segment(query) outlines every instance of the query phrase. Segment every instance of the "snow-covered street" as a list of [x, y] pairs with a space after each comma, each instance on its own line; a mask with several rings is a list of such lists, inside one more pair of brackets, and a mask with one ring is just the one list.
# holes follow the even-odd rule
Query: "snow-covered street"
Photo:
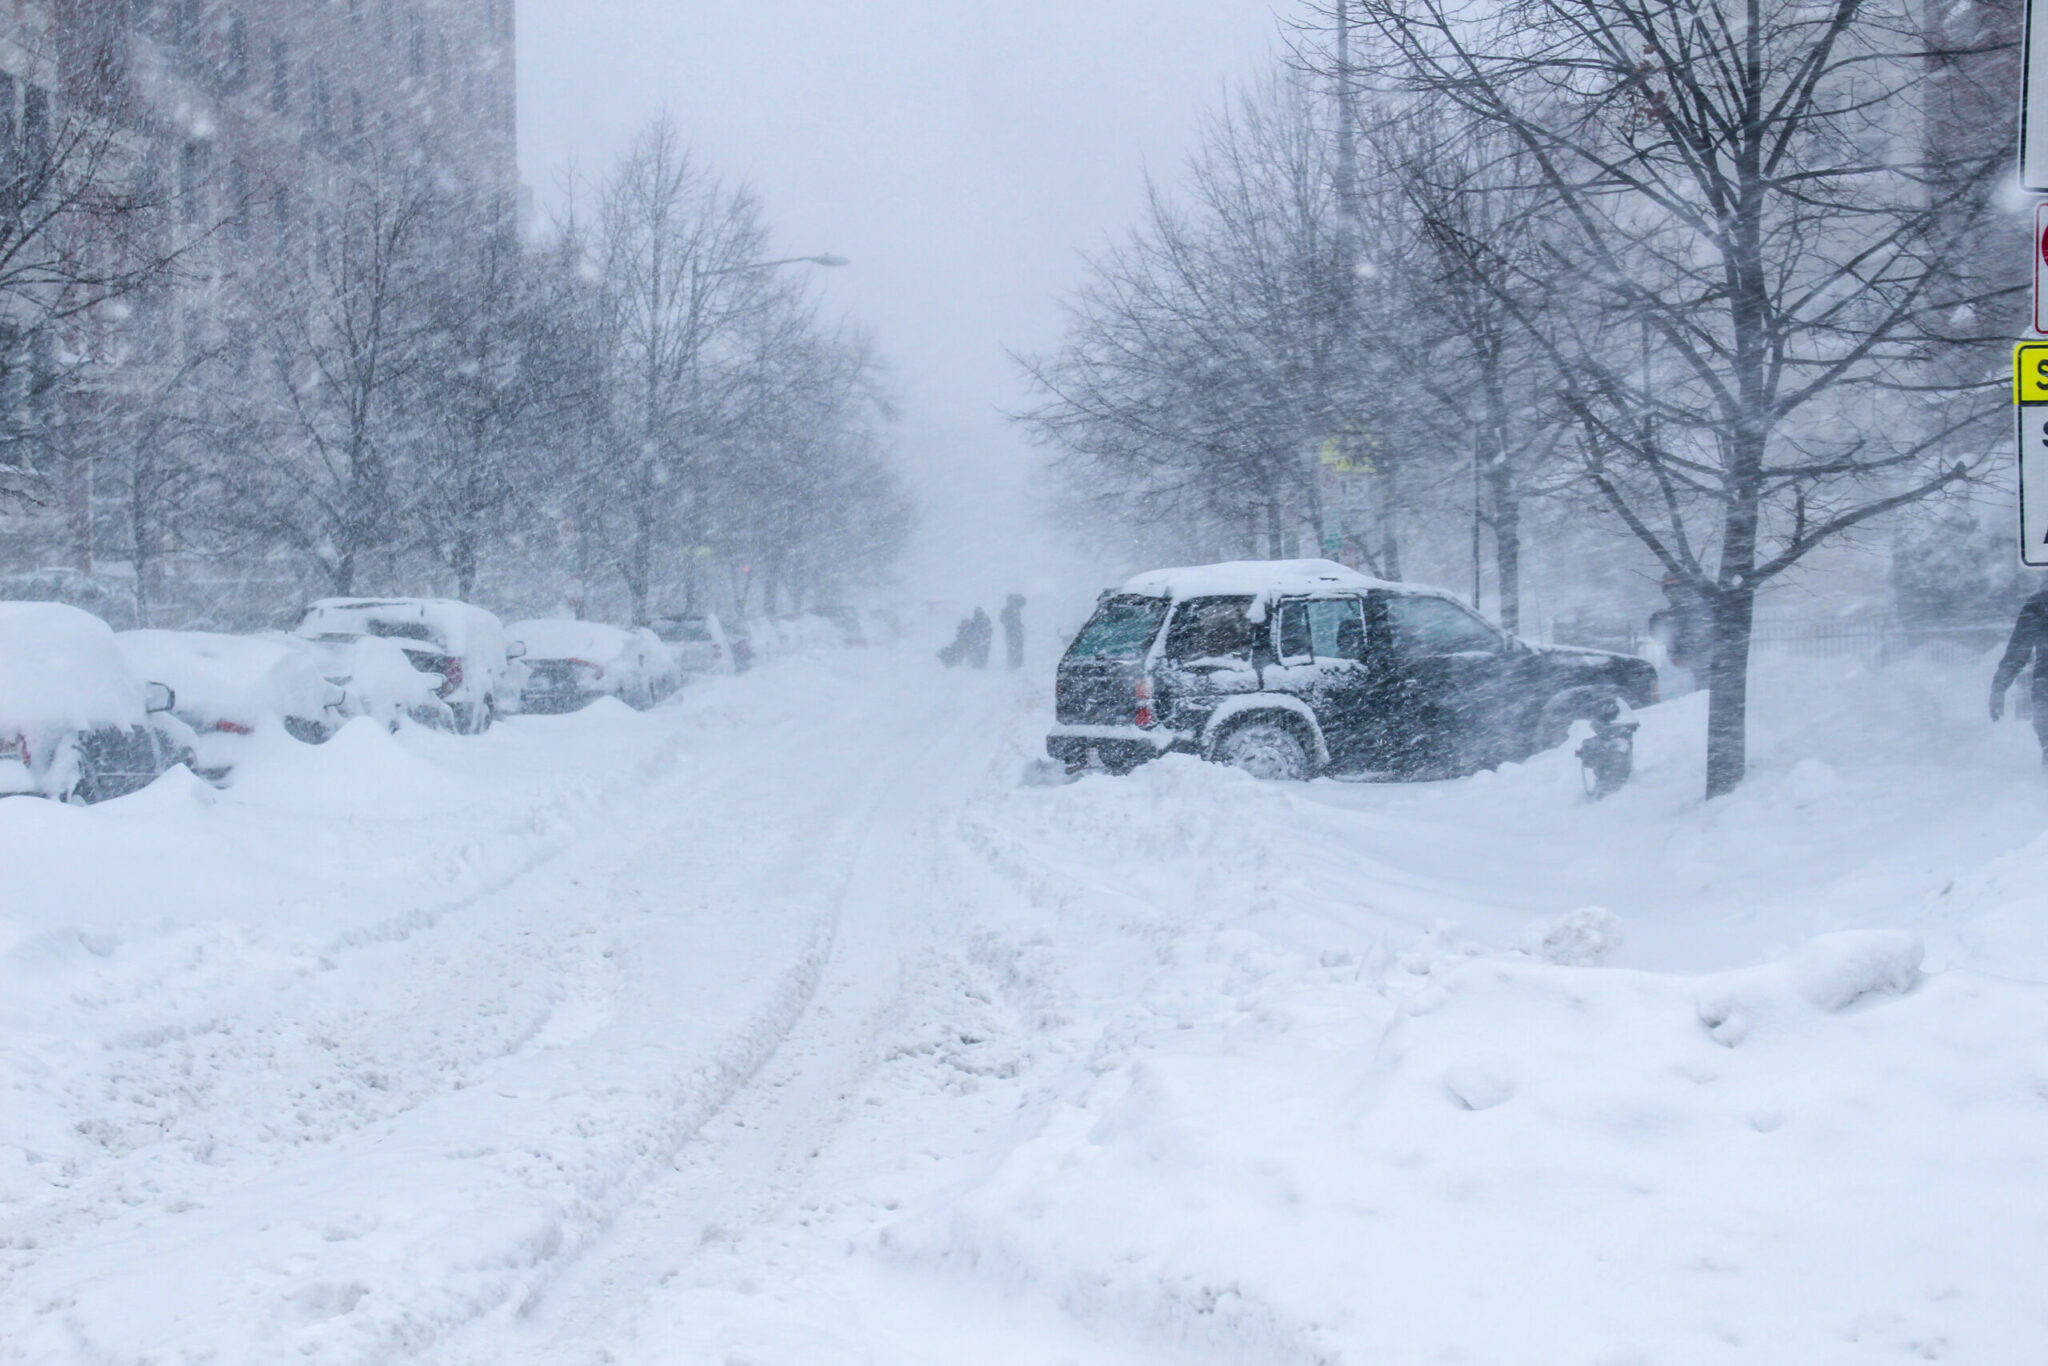
[[1567, 751], [1454, 783], [1273, 785], [1183, 757], [1060, 787], [1020, 782], [1050, 719], [1048, 672], [945, 674], [921, 651], [837, 651], [696, 684], [665, 707], [516, 719], [478, 740], [356, 723], [318, 749], [275, 735], [225, 792], [178, 773], [101, 808], [0, 802], [0, 1361], [11, 1363], [697, 1363], [756, 1366], [888, 1363], [2029, 1361], [2048, 1336], [2038, 1268], [2048, 1253], [2048, 791], [2022, 732], [1983, 724], [1980, 669], [1763, 663], [1753, 780], [1733, 798], [1702, 805], [1699, 697], [1646, 713], [1637, 783], [1591, 806]]

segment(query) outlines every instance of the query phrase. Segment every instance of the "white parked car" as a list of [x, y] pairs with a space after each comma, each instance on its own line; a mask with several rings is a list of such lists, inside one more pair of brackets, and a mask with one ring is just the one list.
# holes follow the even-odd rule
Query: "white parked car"
[[127, 663], [108, 624], [74, 607], [41, 603], [0, 603], [0, 795], [36, 795], [70, 801], [95, 802], [137, 791], [176, 764], [193, 762], [193, 732], [170, 714], [175, 702], [173, 691], [161, 682], [146, 681]]
[[601, 623], [564, 619], [536, 619], [517, 623], [509, 629], [527, 649], [519, 667], [524, 676], [518, 695], [520, 709], [531, 714], [575, 711], [603, 696], [612, 696], [643, 710], [671, 695], [681, 686], [681, 670], [669, 647], [653, 632], [644, 628], [630, 630]]
[[715, 614], [661, 617], [653, 622], [652, 630], [672, 651], [681, 669], [687, 672], [734, 672], [739, 665], [733, 645], [723, 624]]
[[[363, 696], [374, 714], [398, 705], [422, 724], [447, 725], [463, 733], [482, 733], [516, 684], [509, 663], [523, 653], [523, 646], [508, 640], [502, 624], [493, 613], [458, 601], [439, 599], [326, 599], [309, 606], [293, 634], [325, 648], [330, 680], [343, 668], [353, 680], [346, 686]], [[362, 650], [359, 641], [385, 641], [402, 651], [412, 670], [434, 680], [433, 698], [439, 707], [404, 696], [403, 679], [390, 673], [388, 652]]]
[[280, 632], [247, 635], [163, 630], [137, 630], [118, 633], [116, 639], [125, 658], [139, 675], [166, 683], [176, 695], [175, 715], [196, 732], [200, 773], [210, 778], [222, 777], [235, 765], [244, 738], [266, 724], [280, 724], [293, 737], [308, 743], [323, 743], [344, 720], [345, 690], [323, 676], [323, 659], [311, 643]]

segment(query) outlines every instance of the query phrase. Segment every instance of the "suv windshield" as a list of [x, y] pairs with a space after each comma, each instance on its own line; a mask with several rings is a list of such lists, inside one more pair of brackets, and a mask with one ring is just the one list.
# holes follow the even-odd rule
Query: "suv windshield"
[[1134, 660], [1143, 656], [1166, 613], [1168, 602], [1162, 598], [1128, 596], [1110, 598], [1102, 603], [1068, 649], [1069, 659]]
[[1262, 626], [1251, 622], [1246, 615], [1252, 601], [1249, 596], [1192, 598], [1181, 604], [1169, 633], [1167, 644], [1167, 657], [1177, 661], [1211, 658], [1248, 657]]

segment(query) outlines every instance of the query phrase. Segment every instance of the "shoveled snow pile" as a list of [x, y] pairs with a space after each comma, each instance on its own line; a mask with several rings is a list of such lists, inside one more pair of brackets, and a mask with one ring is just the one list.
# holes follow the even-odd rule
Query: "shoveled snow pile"
[[2025, 1360], [2048, 1336], [2037, 1266], [2047, 1241], [2048, 1003], [2041, 988], [1953, 971], [1918, 985], [1916, 943], [1876, 931], [1816, 939], [1783, 963], [1701, 977], [1546, 964], [1511, 953], [1434, 951], [1378, 975], [1221, 951], [1219, 966], [1242, 978], [1231, 1010], [1197, 1024], [1162, 1020], [1099, 1063], [1103, 1073], [958, 1202], [889, 1231], [891, 1254], [1048, 1291], [1088, 1318], [1145, 1325], [1208, 1360], [1396, 1361]]

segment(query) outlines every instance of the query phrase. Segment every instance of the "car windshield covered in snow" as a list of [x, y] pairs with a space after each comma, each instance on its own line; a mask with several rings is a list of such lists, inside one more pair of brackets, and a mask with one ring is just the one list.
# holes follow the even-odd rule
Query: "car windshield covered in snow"
[[1115, 596], [1104, 600], [1069, 648], [1068, 657], [1076, 659], [1129, 660], [1140, 658], [1148, 648], [1168, 609], [1168, 600], [1159, 597]]

